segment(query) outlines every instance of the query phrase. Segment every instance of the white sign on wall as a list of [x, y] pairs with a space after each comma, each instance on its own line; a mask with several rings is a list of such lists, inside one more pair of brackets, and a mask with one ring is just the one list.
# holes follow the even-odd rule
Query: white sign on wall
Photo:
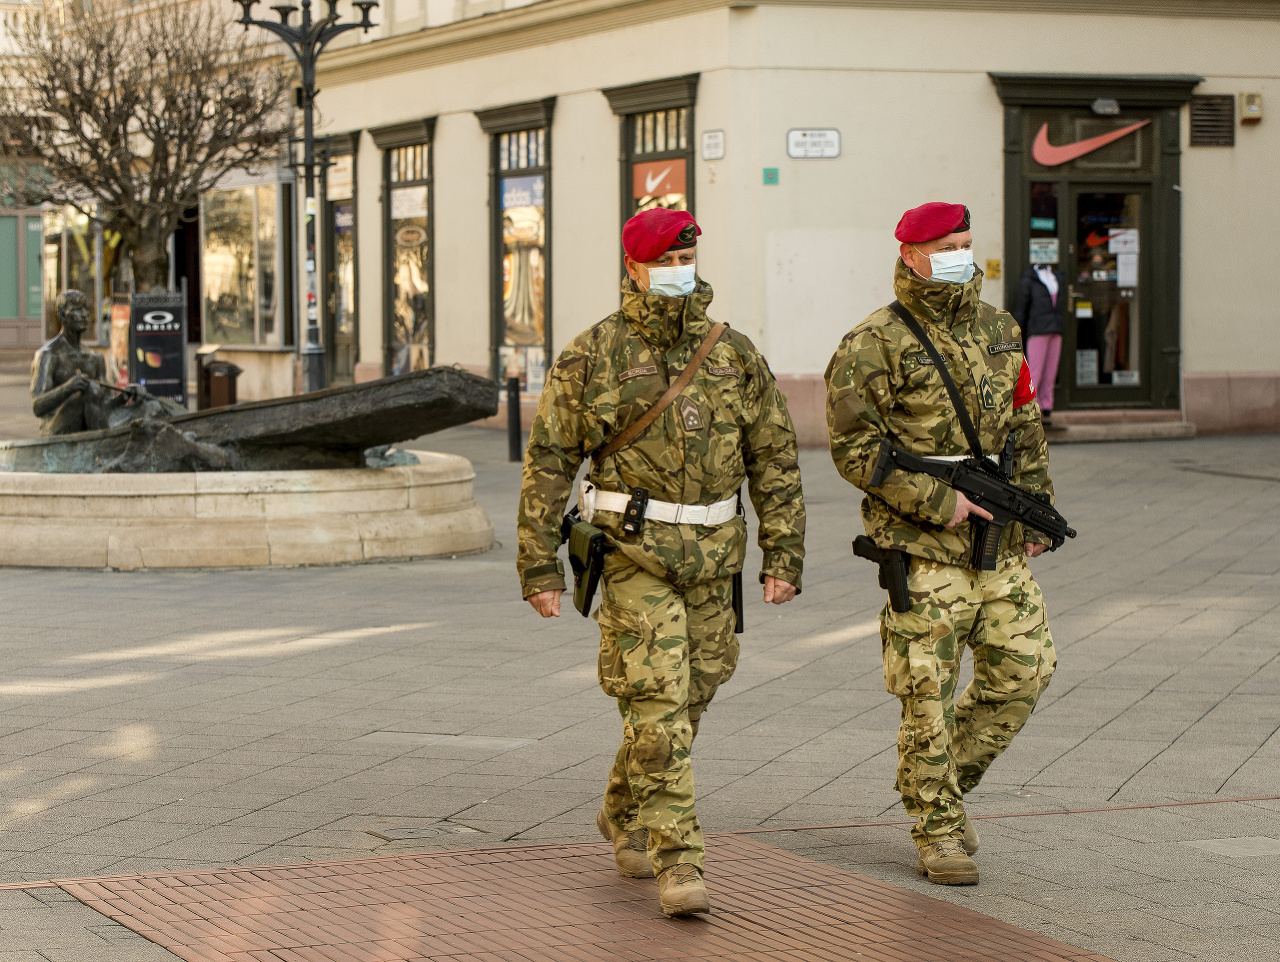
[[841, 145], [840, 132], [836, 129], [792, 129], [787, 132], [787, 150], [789, 158], [798, 159], [827, 159], [838, 158], [841, 153]]
[[707, 130], [701, 134], [701, 158], [705, 161], [715, 161], [723, 159], [725, 155], [725, 132], [721, 130]]

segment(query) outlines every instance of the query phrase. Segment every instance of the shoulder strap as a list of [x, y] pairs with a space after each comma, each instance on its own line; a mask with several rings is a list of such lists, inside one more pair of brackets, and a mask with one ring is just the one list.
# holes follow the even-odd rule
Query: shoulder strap
[[700, 345], [683, 372], [655, 404], [640, 417], [615, 436], [602, 448], [592, 455], [593, 461], [598, 465], [606, 458], [632, 443], [666, 410], [692, 381], [695, 375], [723, 334], [728, 328], [727, 324], [718, 321], [711, 329]]
[[983, 455], [980, 437], [944, 360], [920, 324], [899, 301], [895, 300], [888, 308], [901, 320], [921, 343], [938, 371], [954, 407], [963, 432], [973, 455], [980, 459]]

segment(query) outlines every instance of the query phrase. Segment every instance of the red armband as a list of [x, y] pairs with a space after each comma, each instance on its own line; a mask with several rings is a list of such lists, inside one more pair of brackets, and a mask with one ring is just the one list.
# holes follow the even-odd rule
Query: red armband
[[1036, 399], [1037, 395], [1035, 387], [1033, 383], [1028, 365], [1024, 358], [1013, 398], [1013, 405], [1015, 409], [1023, 406]]

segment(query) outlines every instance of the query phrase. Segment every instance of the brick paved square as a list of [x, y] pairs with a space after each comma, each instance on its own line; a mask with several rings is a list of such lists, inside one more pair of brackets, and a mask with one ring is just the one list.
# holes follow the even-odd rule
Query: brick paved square
[[[778, 832], [760, 838], [807, 858], [963, 907], [1116, 960], [1275, 960], [1280, 872], [1273, 857], [1222, 854], [1180, 842], [1280, 836], [1280, 801], [1231, 801], [1280, 795], [1280, 657], [1274, 625], [1280, 600], [1280, 437], [1054, 447], [1050, 458], [1062, 508], [1081, 537], [1032, 565], [1045, 593], [1061, 667], [1030, 723], [969, 801], [980, 817], [1123, 807], [1122, 811], [982, 819], [981, 885], [947, 890], [920, 881], [904, 825], [892, 785], [898, 705], [883, 689], [875, 617], [883, 601], [871, 566], [850, 556], [858, 500], [819, 450], [801, 454], [811, 526], [804, 594], [779, 610], [749, 593], [741, 667], [709, 711], [696, 750], [700, 816], [709, 832], [855, 824], [853, 828]], [[0, 882], [161, 872], [591, 840], [604, 777], [618, 738], [617, 712], [595, 684], [595, 624], [577, 616], [541, 623], [518, 598], [513, 544], [518, 465], [507, 464], [502, 434], [473, 427], [422, 441], [473, 458], [479, 499], [493, 519], [500, 548], [473, 558], [333, 569], [151, 573], [7, 570], [0, 584], [6, 659], [0, 682]], [[74, 902], [39, 903], [36, 890], [10, 894], [23, 925], [0, 924], [0, 961], [166, 958], [166, 950], [105, 939], [128, 931]], [[439, 836], [388, 842], [373, 830], [441, 825]], [[1214, 803], [1180, 808], [1132, 808], [1185, 801]]]

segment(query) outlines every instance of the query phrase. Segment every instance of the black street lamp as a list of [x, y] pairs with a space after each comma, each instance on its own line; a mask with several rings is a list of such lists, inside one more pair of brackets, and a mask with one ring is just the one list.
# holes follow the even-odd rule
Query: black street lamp
[[305, 221], [307, 291], [305, 300], [307, 316], [306, 341], [301, 350], [305, 391], [321, 390], [325, 385], [324, 350], [320, 343], [316, 263], [316, 228], [314, 110], [316, 63], [323, 49], [338, 35], [353, 29], [368, 30], [375, 26], [370, 19], [372, 9], [378, 5], [378, 0], [353, 0], [353, 6], [360, 10], [363, 19], [357, 23], [338, 23], [337, 0], [327, 0], [328, 14], [321, 19], [312, 21], [312, 0], [301, 0], [301, 22], [297, 26], [289, 24], [290, 16], [300, 8], [284, 2], [270, 7], [279, 14], [280, 23], [252, 18], [251, 9], [258, 0], [233, 0], [242, 7], [242, 15], [236, 22], [246, 26], [258, 26], [276, 35], [288, 46], [299, 65], [301, 74], [300, 97], [304, 120], [303, 140], [306, 202]]

